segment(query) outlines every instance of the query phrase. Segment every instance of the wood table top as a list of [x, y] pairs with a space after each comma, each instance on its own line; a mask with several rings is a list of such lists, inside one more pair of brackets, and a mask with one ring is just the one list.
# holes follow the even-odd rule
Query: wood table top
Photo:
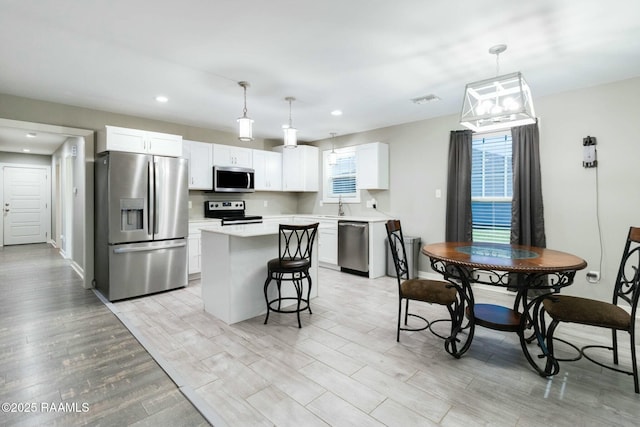
[[449, 263], [473, 268], [500, 271], [529, 273], [571, 271], [584, 269], [587, 265], [585, 260], [569, 253], [543, 248], [530, 246], [479, 242], [444, 242], [426, 245], [422, 247], [422, 253], [431, 258]]

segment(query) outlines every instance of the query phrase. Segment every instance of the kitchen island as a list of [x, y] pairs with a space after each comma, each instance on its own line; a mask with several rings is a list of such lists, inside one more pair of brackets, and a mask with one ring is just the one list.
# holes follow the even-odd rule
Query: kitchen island
[[[270, 259], [278, 257], [278, 241], [279, 225], [272, 223], [262, 223], [258, 224], [247, 224], [218, 227], [206, 227], [201, 229], [201, 279], [202, 297], [205, 310], [228, 324], [239, 322], [266, 313], [266, 305], [263, 288], [267, 275], [267, 263]], [[309, 271], [312, 281], [311, 298], [317, 297], [318, 291], [318, 261], [317, 238], [315, 239], [312, 255], [312, 264]], [[284, 284], [282, 290], [282, 297], [296, 296], [293, 288]], [[276, 298], [276, 287], [270, 287], [269, 299]]]

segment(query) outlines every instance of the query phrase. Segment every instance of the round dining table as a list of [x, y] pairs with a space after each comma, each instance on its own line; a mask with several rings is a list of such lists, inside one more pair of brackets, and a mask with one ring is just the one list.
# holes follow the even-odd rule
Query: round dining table
[[[461, 299], [451, 335], [447, 340], [460, 343], [457, 358], [468, 350], [472, 341], [476, 325], [503, 331], [516, 332], [519, 336], [523, 352], [531, 366], [542, 376], [555, 375], [559, 370], [558, 361], [549, 350], [545, 342], [546, 334], [542, 301], [572, 283], [577, 271], [585, 268], [587, 264], [583, 259], [565, 252], [544, 248], [520, 245], [477, 242], [442, 242], [423, 246], [422, 253], [429, 257], [432, 269], [440, 274], [459, 291]], [[503, 287], [515, 292], [514, 304], [511, 308], [492, 304], [476, 304], [473, 293], [472, 283]], [[538, 354], [532, 355], [530, 349], [535, 342]]]

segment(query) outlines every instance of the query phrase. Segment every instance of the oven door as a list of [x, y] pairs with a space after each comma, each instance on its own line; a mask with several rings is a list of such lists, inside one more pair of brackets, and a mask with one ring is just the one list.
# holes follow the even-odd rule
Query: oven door
[[214, 192], [254, 192], [254, 169], [237, 167], [233, 167], [213, 166], [213, 176]]

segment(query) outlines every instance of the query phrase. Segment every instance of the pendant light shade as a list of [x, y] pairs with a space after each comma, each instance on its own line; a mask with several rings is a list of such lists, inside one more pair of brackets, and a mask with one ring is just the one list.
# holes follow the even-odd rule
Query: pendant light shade
[[332, 166], [337, 164], [337, 154], [335, 151], [335, 145], [334, 141], [336, 134], [337, 133], [330, 133], [332, 142], [332, 150], [328, 157], [328, 164]]
[[499, 54], [506, 50], [506, 45], [497, 45], [489, 49], [489, 53], [496, 55], [497, 77], [470, 83], [466, 85], [460, 120], [460, 124], [476, 132], [481, 132], [498, 130], [534, 123], [536, 120], [530, 88], [520, 72], [513, 73], [499, 76]]
[[285, 100], [289, 102], [289, 122], [287, 127], [283, 127], [284, 135], [284, 144], [285, 148], [297, 148], [297, 134], [296, 136], [297, 130], [292, 126], [291, 109], [291, 105], [294, 100], [295, 102], [295, 97], [286, 97]]
[[246, 90], [250, 83], [242, 81], [237, 84], [244, 88], [244, 103], [243, 116], [237, 119], [238, 125], [238, 139], [242, 141], [251, 141], [254, 139], [252, 135], [252, 125], [254, 121], [247, 116], [246, 97]]

